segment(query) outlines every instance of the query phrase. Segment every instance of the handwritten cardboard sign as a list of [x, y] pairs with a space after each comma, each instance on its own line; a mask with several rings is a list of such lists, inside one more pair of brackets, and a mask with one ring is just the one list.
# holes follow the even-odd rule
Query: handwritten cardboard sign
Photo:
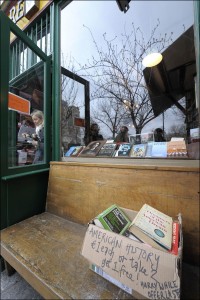
[[83, 244], [82, 251], [82, 255], [90, 262], [100, 267], [105, 272], [128, 287], [149, 299], [180, 299], [180, 276], [179, 278], [177, 263], [178, 257], [168, 253], [157, 250], [151, 247], [114, 233], [100, 228], [92, 224], [91, 223], [88, 227]]

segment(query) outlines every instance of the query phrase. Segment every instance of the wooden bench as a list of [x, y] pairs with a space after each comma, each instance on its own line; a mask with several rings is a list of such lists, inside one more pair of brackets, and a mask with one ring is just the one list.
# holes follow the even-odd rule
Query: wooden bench
[[[183, 220], [184, 247], [190, 250], [187, 257], [186, 251], [185, 258], [193, 258], [195, 264], [199, 255], [198, 241], [199, 231], [198, 219], [199, 209], [199, 199], [198, 195], [199, 179], [199, 169], [195, 166], [186, 166], [176, 165], [166, 166], [164, 160], [155, 166], [155, 162], [149, 160], [132, 162], [119, 160], [114, 162], [109, 160], [91, 160], [83, 159], [75, 160], [70, 158], [65, 162], [51, 162], [47, 197], [46, 208], [45, 212], [13, 225], [1, 231], [1, 254], [8, 266], [12, 266], [26, 281], [46, 299], [129, 299], [134, 298], [96, 274], [89, 269], [89, 264], [80, 254], [82, 245], [88, 222], [102, 210], [115, 203], [124, 207], [136, 210], [140, 209], [143, 203], [147, 203], [172, 216], [182, 212]], [[187, 247], [187, 242], [193, 242]]]

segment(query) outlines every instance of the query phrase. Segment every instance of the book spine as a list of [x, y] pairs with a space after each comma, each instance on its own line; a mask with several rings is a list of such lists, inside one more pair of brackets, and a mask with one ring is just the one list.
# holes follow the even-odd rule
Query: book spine
[[173, 224], [172, 239], [172, 247], [170, 251], [169, 249], [169, 253], [176, 255], [178, 255], [179, 238], [179, 223], [176, 221], [174, 221]]

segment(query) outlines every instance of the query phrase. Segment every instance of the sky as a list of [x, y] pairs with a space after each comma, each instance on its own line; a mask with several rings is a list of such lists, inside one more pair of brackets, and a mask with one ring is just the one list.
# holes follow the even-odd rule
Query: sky
[[[86, 26], [90, 29], [96, 41], [101, 45], [103, 41], [102, 35], [106, 32], [108, 38], [113, 39], [116, 35], [120, 44], [120, 36], [124, 31], [124, 27], [128, 31], [133, 21], [135, 26], [139, 26], [144, 34], [145, 37], [148, 38], [159, 17], [160, 23], [157, 34], [169, 33], [173, 31], [173, 38], [174, 40], [179, 36], [194, 23], [193, 1], [140, 1], [133, 0], [129, 3], [130, 9], [125, 13], [120, 11], [115, 0], [107, 1], [88, 1], [74, 0], [62, 11], [61, 24], [61, 52], [64, 57], [72, 57], [83, 65], [95, 54], [95, 48], [90, 34]], [[162, 115], [150, 123], [147, 127], [143, 129], [143, 132], [147, 132], [157, 127], [162, 127]], [[165, 129], [175, 122], [169, 111], [165, 113], [165, 117], [168, 121], [165, 125]], [[134, 128], [130, 127], [129, 132], [131, 134], [135, 132]]]

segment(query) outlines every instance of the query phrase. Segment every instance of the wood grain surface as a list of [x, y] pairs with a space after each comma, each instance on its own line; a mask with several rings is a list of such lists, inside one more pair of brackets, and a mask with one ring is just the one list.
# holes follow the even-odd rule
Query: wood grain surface
[[51, 212], [68, 219], [82, 224], [86, 224], [99, 213], [111, 205], [115, 203], [123, 207], [134, 210], [139, 210], [145, 202], [146, 203], [167, 214], [173, 217], [180, 213], [182, 214], [183, 222], [184, 253], [183, 257], [185, 262], [199, 264], [199, 169], [196, 161], [190, 161], [190, 164], [185, 165], [183, 160], [175, 161], [174, 164], [166, 165], [166, 160], [155, 160], [153, 164], [151, 159], [151, 164], [145, 160], [141, 160], [138, 165], [121, 162], [121, 164], [109, 164], [107, 160], [96, 161], [72, 159], [67, 162], [52, 162], [51, 166], [47, 199], [47, 211]]
[[86, 229], [86, 227], [79, 224], [68, 221], [49, 213], [43, 213], [16, 224], [2, 231], [1, 236], [2, 240], [1, 245], [1, 252], [3, 257], [46, 299], [134, 299], [133, 297], [107, 281], [89, 269], [89, 263], [81, 256], [80, 252]]

